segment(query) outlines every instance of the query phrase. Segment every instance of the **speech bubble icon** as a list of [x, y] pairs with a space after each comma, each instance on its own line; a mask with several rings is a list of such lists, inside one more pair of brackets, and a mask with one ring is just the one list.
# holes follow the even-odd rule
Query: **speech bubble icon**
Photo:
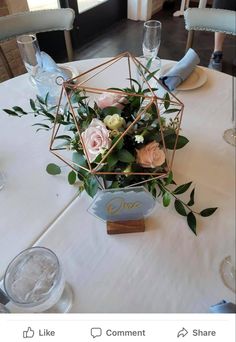
[[91, 336], [94, 338], [102, 336], [102, 329], [100, 328], [91, 328]]

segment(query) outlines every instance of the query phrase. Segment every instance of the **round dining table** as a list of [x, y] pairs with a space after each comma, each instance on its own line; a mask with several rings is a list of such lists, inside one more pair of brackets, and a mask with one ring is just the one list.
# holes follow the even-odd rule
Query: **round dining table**
[[[71, 313], [208, 313], [210, 306], [223, 300], [234, 302], [235, 294], [223, 284], [219, 270], [223, 259], [230, 255], [235, 256], [235, 148], [223, 141], [223, 132], [232, 126], [231, 119], [233, 107], [233, 78], [226, 74], [203, 68], [206, 80], [204, 84], [194, 89], [176, 91], [175, 96], [185, 105], [180, 133], [189, 139], [189, 143], [183, 148], [176, 151], [173, 167], [175, 181], [180, 184], [192, 181], [196, 189], [196, 211], [208, 207], [219, 207], [213, 215], [207, 218], [198, 217], [197, 237], [188, 227], [185, 218], [177, 214], [173, 206], [164, 208], [158, 199], [155, 208], [150, 216], [146, 218], [146, 231], [142, 233], [107, 235], [105, 223], [87, 212], [92, 200], [86, 193], [78, 194], [78, 187], [69, 185], [67, 181], [68, 168], [63, 166], [61, 175], [52, 176], [45, 172], [47, 163], [64, 164], [49, 152], [50, 132], [42, 131], [36, 132], [36, 128], [31, 126], [39, 120], [30, 114], [21, 118], [9, 116], [2, 109], [18, 106], [30, 112], [29, 98], [35, 99], [36, 90], [30, 83], [27, 73], [0, 84], [0, 170], [5, 176], [5, 184], [0, 193], [0, 279], [2, 279], [7, 266], [11, 259], [24, 249], [33, 246], [44, 246], [54, 251], [61, 260], [66, 279], [73, 289], [74, 297]], [[115, 78], [125, 77], [123, 69], [118, 66], [111, 70], [107, 69], [105, 75], [98, 77], [99, 87], [109, 87]], [[79, 74], [107, 60], [102, 58], [78, 61], [67, 64], [74, 72]], [[163, 66], [171, 62], [163, 60]]]

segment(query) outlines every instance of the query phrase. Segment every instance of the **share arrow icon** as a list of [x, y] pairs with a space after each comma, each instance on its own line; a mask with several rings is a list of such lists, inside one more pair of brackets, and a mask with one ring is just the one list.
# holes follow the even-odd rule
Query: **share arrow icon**
[[184, 328], [183, 328], [178, 332], [177, 336], [178, 338], [181, 337], [185, 337], [188, 333], [188, 331]]

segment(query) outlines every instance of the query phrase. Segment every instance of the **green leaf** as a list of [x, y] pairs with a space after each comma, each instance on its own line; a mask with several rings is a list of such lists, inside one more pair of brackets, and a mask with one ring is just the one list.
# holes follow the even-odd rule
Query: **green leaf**
[[187, 221], [188, 225], [195, 235], [197, 235], [196, 230], [196, 219], [195, 215], [191, 212], [187, 215]]
[[41, 96], [37, 95], [36, 96], [36, 97], [39, 103], [43, 104], [44, 105], [45, 105], [45, 101], [44, 100]]
[[170, 171], [167, 178], [165, 180], [165, 185], [168, 185], [172, 183], [173, 179], [173, 173], [174, 172]]
[[13, 109], [15, 111], [25, 115], [28, 113], [26, 112], [22, 109], [22, 108], [18, 106], [14, 106]]
[[132, 78], [126, 78], [136, 84], [138, 87], [137, 93], [138, 92], [142, 91], [141, 90], [141, 86], [140, 83], [136, 80]]
[[8, 114], [12, 116], [18, 116], [18, 114], [14, 111], [7, 109], [3, 109], [3, 111], [4, 111]]
[[46, 107], [48, 104], [49, 92], [48, 91], [45, 97], [45, 100], [44, 100]]
[[104, 116], [116, 114], [120, 114], [121, 113], [121, 109], [116, 108], [118, 107], [111, 106], [109, 107], [107, 107], [102, 110], [102, 111], [104, 114]]
[[78, 171], [83, 175], [85, 175], [89, 172], [79, 167], [81, 166], [87, 168], [88, 168], [88, 165], [84, 155], [82, 151], [78, 151], [80, 152], [74, 152], [72, 155], [72, 160], [74, 164], [75, 162], [74, 168]]
[[[121, 139], [117, 144], [115, 147], [115, 149], [119, 150], [122, 149], [122, 148], [124, 144], [124, 140], [122, 137]], [[121, 135], [117, 136], [112, 140], [112, 146], [115, 144], [120, 137], [120, 136]]]
[[146, 68], [149, 70], [152, 64], [153, 60], [153, 58], [149, 58], [149, 59], [146, 65]]
[[30, 99], [30, 105], [32, 110], [35, 111], [36, 111], [36, 107], [35, 103], [33, 99]]
[[76, 174], [72, 169], [68, 175], [68, 181], [70, 185], [73, 185], [76, 181]]
[[146, 79], [146, 81], [152, 80], [150, 79], [153, 78], [159, 70], [160, 69], [157, 69], [152, 72], [147, 74]]
[[53, 139], [57, 140], [55, 139], [61, 139], [66, 140], [70, 142], [72, 138], [70, 137], [72, 136], [66, 135], [59, 135], [61, 136], [57, 136]]
[[119, 182], [117, 181], [113, 181], [109, 188], [119, 188]]
[[176, 195], [177, 195], [181, 194], [187, 191], [190, 186], [191, 186], [192, 182], [188, 182], [190, 183], [186, 183], [179, 186], [172, 192]]
[[94, 197], [96, 195], [98, 188], [98, 184], [97, 180], [94, 175], [89, 174], [88, 175], [85, 180], [84, 182], [84, 186], [86, 191], [90, 197]]
[[131, 163], [135, 161], [135, 157], [127, 150], [126, 149], [122, 149], [117, 152], [117, 156], [119, 161], [127, 163]]
[[174, 204], [175, 206], [176, 211], [181, 215], [183, 216], [187, 216], [187, 214], [184, 206], [180, 200], [176, 199]]
[[107, 162], [109, 166], [110, 169], [112, 167], [115, 166], [118, 161], [118, 157], [117, 154], [113, 153], [112, 153], [110, 154], [109, 154], [107, 158]]
[[169, 109], [165, 110], [163, 114], [168, 114], [180, 111], [180, 109], [174, 108], [173, 109]]
[[208, 208], [201, 211], [200, 214], [202, 217], [206, 217], [210, 216], [219, 208], [215, 207], [212, 207], [214, 208]]
[[168, 93], [167, 92], [164, 96], [164, 106], [166, 110], [169, 108], [170, 104], [170, 97]]
[[194, 204], [194, 198], [195, 192], [195, 188], [191, 191], [190, 195], [190, 199], [188, 203], [186, 204], [189, 206], [195, 205]]
[[[177, 135], [174, 133], [172, 134], [168, 134], [170, 135], [165, 136], [164, 141], [165, 139], [166, 148], [169, 149], [173, 150], [174, 149]], [[176, 149], [179, 149], [184, 147], [189, 141], [186, 137], [179, 135], [178, 138], [176, 146]]]
[[171, 201], [171, 196], [169, 192], [165, 192], [163, 196], [163, 205], [164, 207], [168, 207]]
[[61, 168], [57, 165], [53, 163], [49, 163], [51, 164], [48, 164], [46, 169], [47, 173], [49, 173], [51, 175], [57, 175], [61, 173]]
[[32, 126], [39, 126], [41, 130], [42, 129], [49, 130], [50, 128], [48, 125], [39, 123], [35, 123], [37, 124], [33, 124]]

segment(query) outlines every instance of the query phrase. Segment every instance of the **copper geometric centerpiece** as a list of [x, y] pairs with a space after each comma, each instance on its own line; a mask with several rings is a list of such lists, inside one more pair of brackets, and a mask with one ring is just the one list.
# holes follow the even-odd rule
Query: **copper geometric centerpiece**
[[[172, 168], [184, 107], [182, 102], [177, 99], [175, 95], [168, 91], [157, 78], [155, 73], [150, 73], [148, 66], [143, 65], [137, 58], [126, 52], [97, 65], [76, 77], [63, 83], [56, 120], [53, 128], [50, 146], [50, 151], [68, 165], [75, 171], [88, 172], [96, 177], [101, 187], [106, 188], [105, 184], [98, 179], [102, 178], [116, 176], [134, 177], [134, 182], [130, 182], [127, 186], [136, 186], [147, 182], [151, 180], [167, 176]], [[124, 114], [126, 125], [121, 133], [114, 132], [112, 144], [95, 159], [91, 159], [86, 144], [86, 140], [83, 133], [90, 115], [96, 115], [97, 105], [99, 99], [104, 93], [120, 99], [119, 105], [124, 106], [130, 101], [133, 107], [128, 109], [130, 113]], [[142, 122], [142, 130], [145, 125], [145, 119], [149, 124], [141, 133], [152, 136], [165, 155], [165, 162], [160, 166], [153, 168], [138, 167], [133, 164], [132, 168], [112, 167], [107, 167], [107, 161], [113, 159], [114, 153], [125, 140], [131, 142], [129, 147], [138, 153], [132, 146], [132, 132], [139, 129]], [[67, 111], [69, 116], [68, 125], [62, 117], [62, 111]], [[60, 143], [61, 139], [68, 139], [68, 144]], [[117, 112], [117, 106], [110, 114]], [[82, 152], [77, 155], [74, 151]], [[153, 123], [150, 125], [150, 116]]]

